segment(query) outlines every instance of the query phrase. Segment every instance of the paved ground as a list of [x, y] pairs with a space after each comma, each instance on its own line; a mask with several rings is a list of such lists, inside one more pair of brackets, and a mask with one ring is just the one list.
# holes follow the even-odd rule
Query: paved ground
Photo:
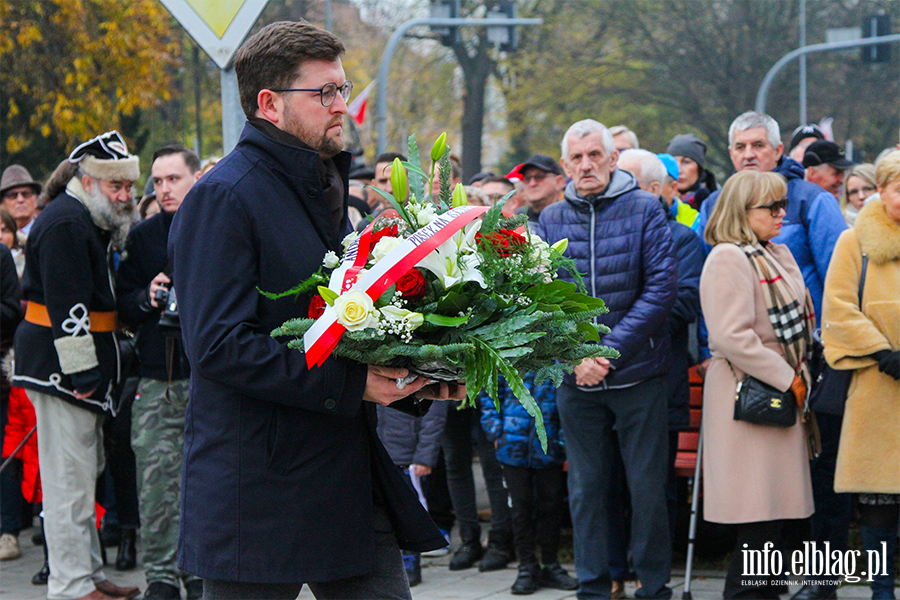
[[[516, 576], [514, 564], [504, 570], [483, 574], [474, 569], [452, 572], [447, 568], [449, 557], [423, 558], [423, 583], [413, 589], [414, 600], [502, 600], [522, 597], [510, 595], [509, 589]], [[41, 567], [43, 557], [42, 549], [33, 545], [30, 540], [33, 529], [22, 533], [23, 558], [17, 560], [0, 563], [0, 600], [44, 600], [46, 596], [46, 586], [35, 586], [30, 583], [31, 576]], [[692, 587], [693, 599], [698, 600], [716, 600], [720, 598], [724, 583], [722, 572], [695, 572]], [[111, 580], [121, 585], [137, 585], [143, 590], [146, 586], [141, 568], [128, 572], [118, 572], [110, 565], [106, 571]], [[838, 593], [841, 600], [870, 598], [869, 588], [862, 586], [844, 586]], [[543, 589], [532, 596], [535, 600], [558, 600], [575, 597], [575, 593]], [[683, 571], [675, 570], [671, 582], [676, 600], [682, 597], [684, 589]], [[108, 549], [108, 558], [111, 565], [115, 562], [116, 549]], [[626, 589], [628, 598], [634, 598], [634, 586], [629, 583]], [[313, 596], [305, 589], [299, 597], [303, 600], [312, 600]], [[573, 571], [573, 565], [565, 565], [569, 570]]]

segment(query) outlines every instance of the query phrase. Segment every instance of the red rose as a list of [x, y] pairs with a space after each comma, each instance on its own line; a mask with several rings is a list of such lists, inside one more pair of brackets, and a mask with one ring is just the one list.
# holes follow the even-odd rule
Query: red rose
[[325, 300], [322, 296], [317, 294], [318, 295], [313, 296], [310, 302], [309, 306], [308, 317], [312, 319], [317, 319], [323, 314], [326, 304]]
[[505, 229], [501, 229], [498, 234], [502, 236], [508, 241], [510, 246], [517, 246], [520, 251], [529, 243], [522, 235], [513, 230]]
[[480, 232], [476, 234], [476, 243], [480, 244], [489, 248], [501, 256], [506, 257], [510, 256], [510, 240], [500, 232], [481, 234]]
[[418, 269], [412, 268], [403, 275], [396, 283], [396, 289], [404, 299], [411, 300], [416, 300], [421, 299], [425, 295], [427, 288], [424, 276]]
[[390, 226], [381, 228], [381, 229], [372, 232], [371, 245], [373, 248], [377, 242], [384, 237], [397, 237], [398, 233], [398, 226], [395, 224]]

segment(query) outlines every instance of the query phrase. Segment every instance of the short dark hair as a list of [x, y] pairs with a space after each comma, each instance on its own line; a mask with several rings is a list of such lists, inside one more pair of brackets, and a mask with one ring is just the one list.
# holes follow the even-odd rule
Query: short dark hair
[[391, 163], [397, 158], [404, 162], [408, 160], [406, 156], [402, 154], [394, 152], [389, 152], [387, 153], [383, 153], [377, 156], [374, 163], [376, 165], [379, 163]]
[[198, 155], [192, 150], [181, 144], [170, 144], [157, 149], [152, 156], [151, 165], [159, 158], [170, 155], [176, 154], [180, 154], [191, 173], [195, 173], [200, 170], [201, 161]]
[[515, 185], [506, 177], [502, 175], [493, 175], [484, 178], [480, 180], [482, 185], [489, 183], [501, 183], [509, 186], [511, 190], [515, 189]]
[[317, 60], [334, 61], [345, 52], [344, 45], [335, 35], [308, 22], [302, 21], [278, 21], [267, 26], [246, 41], [237, 52], [234, 63], [242, 109], [248, 118], [255, 115], [258, 107], [257, 98], [260, 90], [286, 88], [299, 76], [302, 65], [307, 62]]

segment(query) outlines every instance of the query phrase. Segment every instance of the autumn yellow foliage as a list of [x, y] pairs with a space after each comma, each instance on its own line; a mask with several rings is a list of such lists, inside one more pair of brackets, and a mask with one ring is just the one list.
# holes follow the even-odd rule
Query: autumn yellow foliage
[[40, 136], [64, 147], [120, 126], [120, 118], [169, 99], [171, 80], [181, 64], [182, 41], [176, 32], [176, 23], [158, 0], [42, 0], [32, 1], [0, 2], [0, 65], [0, 86], [3, 90], [0, 112], [4, 149], [11, 154], [23, 151]]

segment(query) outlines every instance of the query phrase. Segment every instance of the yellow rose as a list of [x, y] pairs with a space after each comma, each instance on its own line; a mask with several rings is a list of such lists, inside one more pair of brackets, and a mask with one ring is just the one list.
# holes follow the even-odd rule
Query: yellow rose
[[337, 316], [337, 321], [349, 331], [358, 331], [374, 325], [377, 321], [372, 300], [366, 293], [357, 290], [344, 293], [335, 299], [333, 306]]

